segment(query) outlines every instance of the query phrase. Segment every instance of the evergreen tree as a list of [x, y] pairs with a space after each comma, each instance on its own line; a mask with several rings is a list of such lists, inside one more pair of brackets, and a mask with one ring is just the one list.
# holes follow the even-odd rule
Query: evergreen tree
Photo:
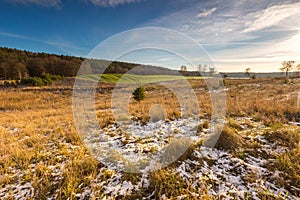
[[145, 99], [146, 95], [145, 94], [145, 90], [142, 86], [138, 86], [140, 87], [136, 88], [132, 94], [133, 94], [133, 97], [136, 101], [140, 102], [140, 101]]

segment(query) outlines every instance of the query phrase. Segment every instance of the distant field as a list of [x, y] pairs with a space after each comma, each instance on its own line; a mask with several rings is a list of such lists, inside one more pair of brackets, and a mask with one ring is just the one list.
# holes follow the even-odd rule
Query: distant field
[[186, 79], [201, 79], [204, 77], [186, 77], [182, 76], [166, 75], [146, 75], [122, 74], [90, 74], [92, 75], [80, 76], [79, 78], [87, 79], [89, 80], [100, 81], [108, 83], [119, 83], [128, 84], [141, 83], [145, 84], [150, 83], [155, 83], [165, 81], [170, 81]]

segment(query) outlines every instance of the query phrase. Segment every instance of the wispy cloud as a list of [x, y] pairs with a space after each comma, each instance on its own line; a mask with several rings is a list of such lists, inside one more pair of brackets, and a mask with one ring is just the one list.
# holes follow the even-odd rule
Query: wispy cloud
[[93, 4], [98, 6], [107, 7], [114, 7], [120, 5], [126, 4], [133, 3], [140, 1], [141, 0], [88, 0]]
[[89, 50], [89, 49], [84, 47], [78, 46], [77, 46], [66, 41], [62, 41], [58, 40], [59, 41], [45, 41], [45, 43], [55, 47], [56, 48], [61, 50], [61, 51], [66, 53], [70, 55], [77, 56], [82, 56], [82, 54], [87, 55]]
[[31, 37], [24, 35], [17, 34], [13, 33], [4, 32], [0, 31], [0, 35], [13, 38], [20, 39], [35, 41], [40, 41], [38, 40], [37, 40]]
[[205, 11], [199, 13], [198, 15], [197, 13], [197, 17], [205, 17], [209, 16], [217, 10], [217, 8], [215, 7], [207, 10], [203, 10]]
[[288, 2], [281, 0], [266, 1], [254, 0], [251, 4], [247, 1], [241, 1], [229, 0], [224, 3], [216, 1], [212, 2], [208, 5], [205, 5], [201, 2], [196, 3], [193, 7], [182, 9], [162, 17], [156, 19], [145, 25], [152, 26], [160, 26], [177, 30], [184, 33], [203, 45], [219, 67], [226, 71], [227, 69], [238, 71], [249, 63], [258, 71], [269, 69], [277, 70], [277, 66], [282, 61], [286, 59], [300, 61], [299, 44], [300, 28], [300, 5], [299, 1], [291, 0]]
[[61, 0], [7, 0], [8, 2], [22, 4], [34, 4], [46, 7], [60, 7], [62, 3]]
[[81, 54], [87, 55], [89, 49], [81, 46], [77, 46], [64, 40], [58, 39], [60, 40], [41, 40], [25, 35], [23, 35], [12, 33], [0, 31], [0, 36], [8, 37], [17, 39], [22, 40], [26, 40], [34, 42], [46, 44], [56, 48], [57, 49], [70, 55], [79, 56], [83, 55]]
[[299, 12], [300, 7], [300, 3], [293, 3], [295, 4], [290, 3], [292, 4], [275, 5], [267, 8], [267, 9], [259, 11], [254, 13], [250, 13], [251, 18], [253, 16], [255, 20], [253, 22], [249, 22], [249, 27], [244, 30], [243, 32], [247, 33], [248, 32], [256, 31], [276, 25], [280, 22], [290, 17], [294, 16], [298, 16], [298, 20], [300, 16], [300, 10]]

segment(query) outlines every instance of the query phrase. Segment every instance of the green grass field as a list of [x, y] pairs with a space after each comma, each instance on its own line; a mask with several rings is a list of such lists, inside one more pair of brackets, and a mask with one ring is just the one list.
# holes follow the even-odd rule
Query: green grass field
[[89, 75], [82, 76], [78, 77], [81, 78], [94, 81], [99, 81], [99, 78], [101, 82], [112, 83], [131, 84], [139, 83], [144, 84], [151, 83], [155, 83], [165, 81], [170, 81], [186, 79], [201, 79], [204, 77], [189, 77], [170, 75], [144, 75], [124, 74], [93, 74]]

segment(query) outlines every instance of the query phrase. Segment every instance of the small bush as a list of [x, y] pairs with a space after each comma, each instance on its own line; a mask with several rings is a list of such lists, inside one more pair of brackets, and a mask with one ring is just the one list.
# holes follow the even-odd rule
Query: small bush
[[18, 81], [4, 81], [3, 85], [1, 86], [8, 87], [13, 87], [17, 88], [18, 86]]
[[144, 100], [146, 96], [145, 94], [145, 90], [144, 88], [140, 86], [141, 87], [136, 88], [132, 94], [134, 99], [139, 102], [142, 100]]
[[21, 83], [24, 84], [29, 84], [33, 86], [44, 86], [45, 84], [43, 80], [39, 77], [28, 77], [30, 78], [26, 78], [22, 79]]
[[15, 88], [19, 87], [18, 86], [18, 84], [15, 80], [14, 82], [11, 82], [11, 86]]
[[45, 84], [43, 80], [44, 79], [42, 79], [38, 77], [34, 77], [33, 80], [33, 85], [36, 86], [40, 86], [38, 87], [43, 86], [45, 85]]
[[23, 78], [21, 81], [22, 84], [32, 84], [32, 79], [34, 78], [31, 77], [27, 77], [29, 78]]
[[51, 75], [49, 74], [42, 74], [40, 77], [44, 83], [45, 85], [52, 84], [52, 82]]
[[6, 87], [10, 87], [10, 82], [6, 81], [4, 81], [4, 86]]
[[54, 80], [58, 80], [64, 77], [58, 75], [44, 74], [43, 74], [39, 77], [33, 77], [23, 78], [21, 82], [23, 84], [29, 84], [34, 86], [38, 86], [51, 85]]

